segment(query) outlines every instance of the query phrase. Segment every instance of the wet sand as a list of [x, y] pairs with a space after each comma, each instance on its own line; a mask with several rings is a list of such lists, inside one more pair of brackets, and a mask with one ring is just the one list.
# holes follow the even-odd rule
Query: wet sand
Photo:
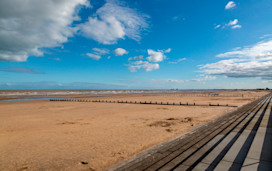
[[[232, 107], [200, 106], [171, 106], [104, 103], [55, 102], [45, 101], [22, 101], [20, 102], [0, 102], [0, 170], [104, 170], [113, 166], [118, 163], [130, 158], [167, 140], [181, 135], [191, 129], [196, 127], [205, 122], [210, 121], [225, 113], [237, 109]], [[240, 106], [247, 103], [269, 92], [243, 91], [224, 91], [219, 93], [219, 96], [211, 96], [206, 93], [187, 93], [165, 94], [158, 93], [133, 95], [129, 94], [115, 95], [109, 95], [109, 97], [94, 97], [90, 99], [153, 101], [177, 102], [181, 101], [192, 102], [204, 104], [215, 103], [235, 105]]]

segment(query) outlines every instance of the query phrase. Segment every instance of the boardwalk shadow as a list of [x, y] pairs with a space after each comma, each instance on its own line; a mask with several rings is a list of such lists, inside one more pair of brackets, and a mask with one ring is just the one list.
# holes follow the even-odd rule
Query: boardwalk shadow
[[[272, 170], [272, 138], [272, 110], [271, 110], [268, 122], [267, 129], [265, 134], [264, 143], [263, 145], [261, 154], [260, 159], [261, 159], [260, 164], [258, 168], [258, 170]], [[267, 164], [267, 162], [270, 162], [270, 164]]]
[[254, 125], [253, 129], [251, 130], [249, 135], [246, 140], [239, 152], [234, 161], [232, 167], [230, 168], [231, 170], [235, 168], [236, 170], [237, 166], [236, 168], [234, 165], [234, 163], [239, 163], [239, 169], [241, 169], [244, 162], [247, 156], [251, 146], [253, 142], [256, 135], [258, 129], [264, 117], [266, 111], [270, 102], [270, 100], [265, 107], [265, 108], [261, 114], [257, 121]]

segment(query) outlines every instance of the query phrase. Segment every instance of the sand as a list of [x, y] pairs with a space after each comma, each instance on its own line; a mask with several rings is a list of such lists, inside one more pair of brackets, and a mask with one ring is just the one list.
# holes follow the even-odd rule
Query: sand
[[[104, 170], [109, 168], [165, 141], [181, 135], [189, 130], [214, 119], [225, 113], [237, 109], [233, 107], [199, 106], [171, 106], [149, 105], [105, 103], [56, 102], [43, 101], [21, 101], [17, 102], [0, 102], [0, 170]], [[117, 95], [110, 95], [107, 97], [95, 97], [95, 99], [143, 101], [165, 101], [174, 102], [185, 101], [206, 104], [213, 103], [228, 104], [240, 106], [247, 103], [269, 92], [245, 91], [225, 91], [219, 92], [219, 96], [212, 97], [205, 93], [187, 93], [165, 94], [158, 93], [133, 95], [129, 94]]]

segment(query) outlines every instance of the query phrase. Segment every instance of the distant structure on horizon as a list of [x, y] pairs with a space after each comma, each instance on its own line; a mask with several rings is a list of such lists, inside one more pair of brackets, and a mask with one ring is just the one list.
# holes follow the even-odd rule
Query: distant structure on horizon
[[266, 89], [262, 88], [258, 88], [255, 90], [271, 90], [268, 88], [264, 88]]

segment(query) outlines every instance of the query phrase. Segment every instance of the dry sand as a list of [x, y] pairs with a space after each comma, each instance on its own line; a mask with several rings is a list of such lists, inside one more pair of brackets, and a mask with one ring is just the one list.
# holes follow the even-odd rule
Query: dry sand
[[[106, 103], [53, 102], [47, 101], [22, 101], [20, 102], [0, 102], [0, 170], [104, 170], [116, 164], [134, 156], [165, 141], [180, 135], [193, 128], [205, 122], [211, 121], [219, 116], [237, 108], [209, 106], [204, 107], [194, 106], [171, 106], [149, 105]], [[123, 95], [114, 95], [98, 98], [106, 100], [153, 101], [176, 102], [183, 101], [194, 102], [197, 104], [203, 104], [216, 103], [241, 106], [268, 92], [246, 91], [224, 91], [218, 92], [220, 96], [212, 97], [204, 93], [151, 94]]]

